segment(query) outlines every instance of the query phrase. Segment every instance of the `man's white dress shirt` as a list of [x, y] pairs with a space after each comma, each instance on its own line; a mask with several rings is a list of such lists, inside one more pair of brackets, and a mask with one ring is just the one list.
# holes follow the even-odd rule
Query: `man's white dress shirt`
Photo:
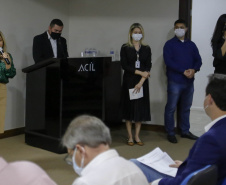
[[134, 164], [132, 162], [125, 159], [119, 156], [116, 150], [112, 149], [109, 150], [100, 154], [93, 159], [83, 170], [81, 174], [81, 177], [77, 178], [73, 183], [73, 185], [148, 185], [147, 179], [146, 178], [141, 170]]
[[50, 40], [50, 41], [53, 51], [54, 57], [52, 58], [57, 58], [57, 40], [55, 39], [56, 40], [52, 39], [52, 38], [48, 32], [47, 30], [48, 39]]

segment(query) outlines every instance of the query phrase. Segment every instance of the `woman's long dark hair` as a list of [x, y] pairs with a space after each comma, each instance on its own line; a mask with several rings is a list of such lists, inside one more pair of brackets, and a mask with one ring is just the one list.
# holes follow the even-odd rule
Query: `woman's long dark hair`
[[211, 45], [213, 48], [213, 43], [216, 42], [217, 42], [222, 38], [225, 25], [226, 21], [226, 14], [222, 14], [218, 19], [218, 20], [216, 24], [215, 28], [211, 41]]

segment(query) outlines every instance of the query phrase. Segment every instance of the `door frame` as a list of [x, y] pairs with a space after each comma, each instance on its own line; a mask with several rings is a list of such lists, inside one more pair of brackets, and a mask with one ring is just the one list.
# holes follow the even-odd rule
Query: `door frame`
[[187, 33], [187, 38], [189, 38], [190, 40], [191, 36], [191, 32], [192, 16], [192, 0], [179, 0], [179, 19], [182, 19], [186, 21], [187, 23], [188, 30]]

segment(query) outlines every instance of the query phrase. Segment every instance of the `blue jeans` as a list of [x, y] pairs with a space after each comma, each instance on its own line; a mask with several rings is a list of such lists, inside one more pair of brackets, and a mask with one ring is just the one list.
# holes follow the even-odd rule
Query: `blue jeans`
[[174, 119], [174, 115], [176, 108], [178, 108], [177, 112], [178, 116], [178, 120], [177, 121], [180, 126], [180, 127], [182, 134], [185, 134], [189, 132], [190, 126], [189, 118], [190, 116], [190, 110], [192, 103], [193, 100], [194, 86], [193, 82], [188, 84], [182, 84], [168, 81], [167, 98], [167, 104], [166, 104], [164, 117], [165, 123], [165, 128], [169, 136], [170, 135], [175, 135], [174, 128], [174, 123], [175, 123]]
[[130, 159], [130, 161], [131, 161], [137, 165], [142, 171], [146, 177], [149, 183], [154, 181], [155, 180], [162, 178], [171, 177], [169, 176], [161, 173], [146, 165], [143, 165], [145, 164], [139, 162], [138, 160], [134, 159]]

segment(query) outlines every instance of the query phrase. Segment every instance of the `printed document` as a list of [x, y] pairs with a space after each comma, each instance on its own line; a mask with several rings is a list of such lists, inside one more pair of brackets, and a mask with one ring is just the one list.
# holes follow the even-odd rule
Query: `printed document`
[[129, 90], [130, 100], [142, 98], [143, 96], [143, 87], [141, 87], [139, 92], [135, 93], [134, 90], [134, 88], [130, 89]]
[[166, 174], [170, 176], [175, 177], [177, 172], [177, 168], [175, 168], [169, 167], [170, 164], [174, 164], [175, 163], [169, 155], [161, 150], [158, 146], [157, 148], [145, 155], [141, 157], [137, 158], [138, 161], [158, 171], [159, 172]]

